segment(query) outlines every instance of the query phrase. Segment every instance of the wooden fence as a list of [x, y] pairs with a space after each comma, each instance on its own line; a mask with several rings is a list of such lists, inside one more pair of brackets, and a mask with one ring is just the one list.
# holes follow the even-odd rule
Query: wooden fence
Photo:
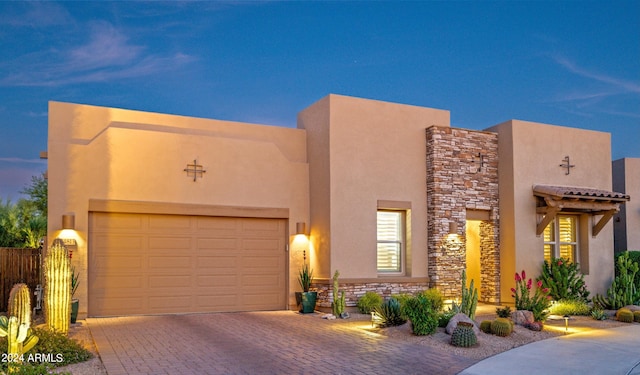
[[41, 263], [42, 249], [23, 248], [0, 248], [0, 312], [5, 312], [7, 309], [10, 291], [14, 284], [19, 283], [24, 283], [28, 285], [31, 292], [32, 308], [34, 304], [34, 292], [37, 285], [42, 284], [41, 279]]

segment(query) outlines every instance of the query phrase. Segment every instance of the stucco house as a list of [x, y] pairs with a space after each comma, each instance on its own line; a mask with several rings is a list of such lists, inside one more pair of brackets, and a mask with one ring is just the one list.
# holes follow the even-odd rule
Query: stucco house
[[314, 270], [321, 306], [330, 307], [330, 278], [337, 269], [350, 306], [369, 289], [386, 295], [435, 287], [449, 298], [458, 298], [462, 269], [479, 285], [480, 301], [510, 304], [514, 272], [524, 269], [531, 275], [538, 275], [544, 258], [566, 256], [579, 263], [592, 293], [604, 293], [613, 276], [613, 218], [631, 195], [613, 191], [609, 133], [512, 120], [481, 131], [451, 128], [449, 111], [330, 94], [299, 113], [297, 129], [53, 102], [49, 106], [49, 239], [62, 238], [73, 250], [73, 262], [80, 273], [80, 316], [294, 309], [298, 270], [306, 261]]

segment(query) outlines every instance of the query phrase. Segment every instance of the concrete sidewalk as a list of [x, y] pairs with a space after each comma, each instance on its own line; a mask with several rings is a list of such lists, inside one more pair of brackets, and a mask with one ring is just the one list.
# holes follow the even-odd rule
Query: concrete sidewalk
[[553, 338], [536, 342], [519, 347], [486, 359], [462, 371], [458, 375], [502, 375], [555, 374], [570, 375], [603, 374], [640, 375], [640, 324], [631, 324], [627, 326], [597, 330]]

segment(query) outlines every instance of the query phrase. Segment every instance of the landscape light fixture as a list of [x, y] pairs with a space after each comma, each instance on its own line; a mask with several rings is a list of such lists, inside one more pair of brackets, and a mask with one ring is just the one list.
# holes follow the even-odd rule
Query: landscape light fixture
[[62, 229], [65, 230], [69, 229], [71, 230], [75, 230], [75, 215], [73, 214], [63, 214], [62, 217]]
[[565, 333], [568, 333], [568, 325], [569, 315], [564, 315], [564, 317], [563, 317], [565, 321]]
[[306, 223], [304, 222], [297, 222], [296, 225], [296, 234], [298, 235], [302, 234], [302, 235], [306, 234]]

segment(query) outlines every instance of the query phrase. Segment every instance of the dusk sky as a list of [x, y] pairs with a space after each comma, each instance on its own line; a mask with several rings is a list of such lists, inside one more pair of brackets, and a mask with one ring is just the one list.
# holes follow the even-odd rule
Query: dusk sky
[[47, 146], [47, 101], [59, 101], [290, 127], [295, 127], [298, 112], [330, 93], [450, 110], [452, 127], [484, 129], [512, 118], [612, 133], [612, 158], [640, 157], [640, 1], [424, 2], [31, 2], [2, 1], [0, 5], [0, 199], [16, 201], [32, 176], [46, 171], [46, 162], [37, 157]]

